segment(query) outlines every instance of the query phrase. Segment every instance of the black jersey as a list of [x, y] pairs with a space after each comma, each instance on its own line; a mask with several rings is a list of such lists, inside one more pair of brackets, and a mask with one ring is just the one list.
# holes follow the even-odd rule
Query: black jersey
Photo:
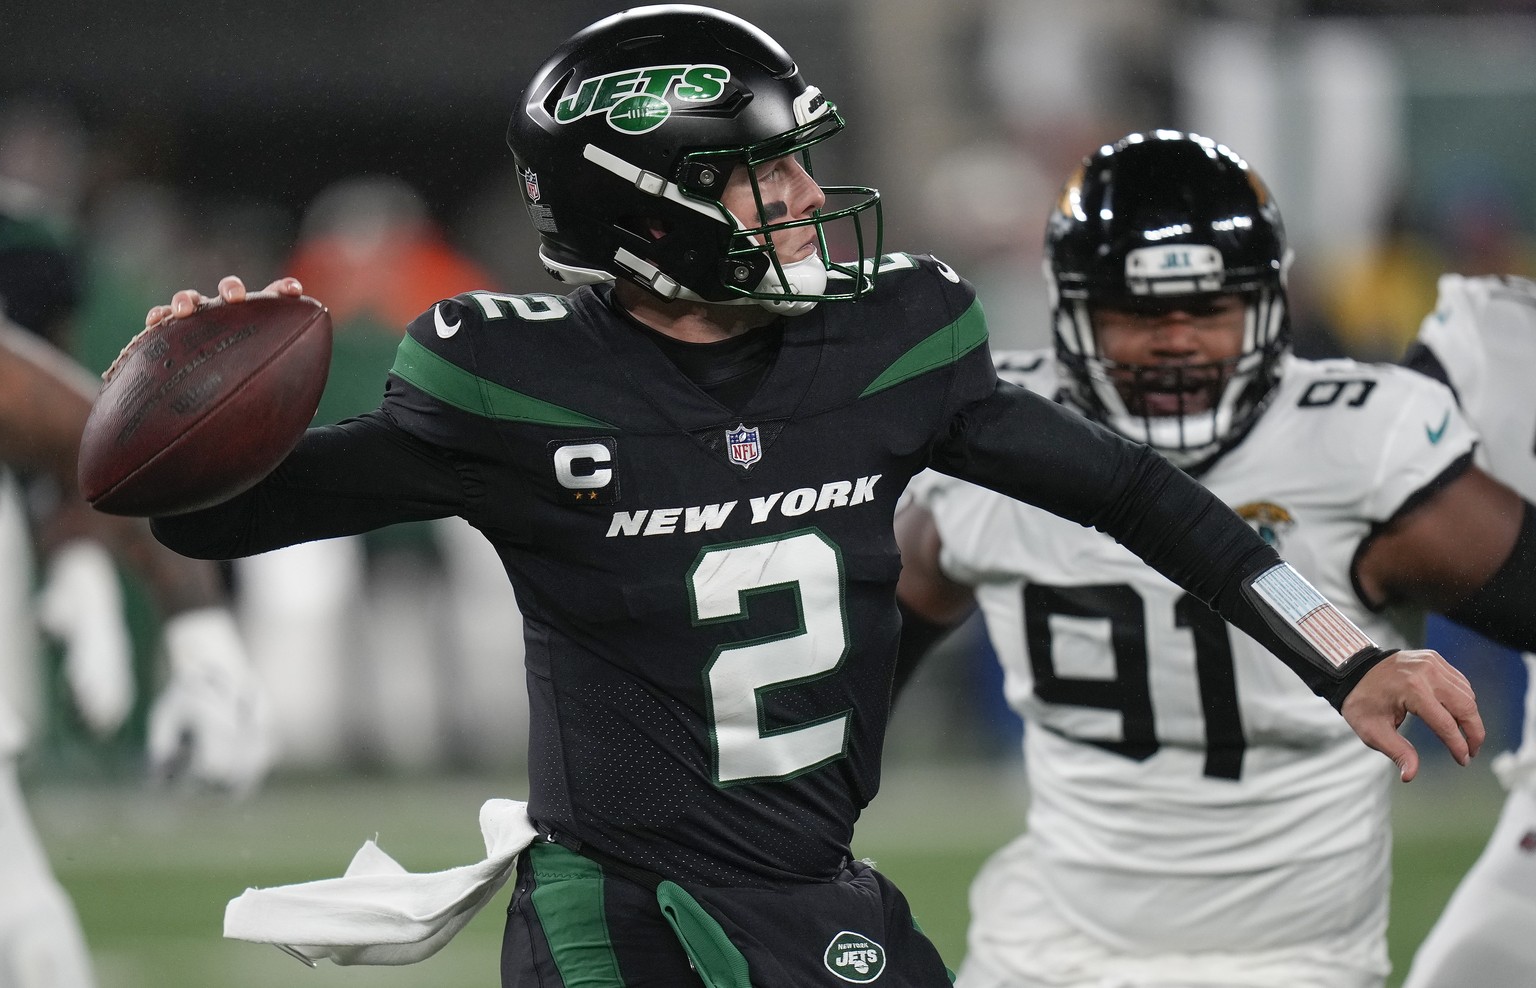
[[531, 710], [530, 813], [542, 824], [615, 857], [680, 881], [737, 886], [833, 878], [847, 854], [854, 821], [876, 790], [900, 624], [893, 592], [900, 566], [891, 523], [895, 505], [911, 476], [930, 464], [1107, 530], [1207, 601], [1224, 594], [1230, 618], [1243, 606], [1234, 580], [1276, 557], [1236, 516], [1211, 514], [1212, 497], [1154, 455], [995, 377], [982, 314], [971, 287], [940, 262], [898, 254], [885, 259], [876, 291], [854, 303], [826, 303], [787, 322], [777, 356], [754, 397], [734, 413], [702, 394], [651, 341], [621, 324], [604, 287], [561, 296], [473, 292], [438, 304], [409, 326], [379, 411], [336, 426], [312, 430], [275, 474], [227, 505], [154, 523], [162, 541], [191, 555], [233, 556], [398, 521], [461, 514], [493, 541], [507, 569], [524, 617]]
[[882, 293], [855, 306], [829, 304], [789, 321], [776, 359], [752, 399], [732, 413], [702, 394], [653, 342], [623, 325], [601, 290], [516, 299], [476, 292], [439, 305], [410, 328], [384, 408], [404, 430], [484, 467], [484, 496], [467, 514], [501, 549], [525, 618], [532, 719], [530, 751], [531, 812], [537, 820], [658, 873], [712, 884], [834, 875], [847, 852], [853, 820], [875, 792], [899, 625], [891, 598], [900, 565], [890, 523], [896, 500], [958, 409], [992, 391], [983, 323], [971, 290], [930, 262], [899, 257]]

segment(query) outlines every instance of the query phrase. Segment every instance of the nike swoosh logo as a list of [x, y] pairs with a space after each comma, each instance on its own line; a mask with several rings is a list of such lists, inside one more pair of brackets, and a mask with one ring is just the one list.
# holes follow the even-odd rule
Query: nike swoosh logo
[[1425, 427], [1427, 439], [1431, 445], [1437, 445], [1445, 434], [1449, 423], [1449, 412], [1447, 411], [1438, 427], [1432, 429], [1427, 424]]
[[441, 310], [441, 303], [434, 306], [433, 312], [435, 331], [440, 338], [447, 339], [456, 334], [461, 327], [462, 319], [456, 321], [450, 324], [445, 320]]

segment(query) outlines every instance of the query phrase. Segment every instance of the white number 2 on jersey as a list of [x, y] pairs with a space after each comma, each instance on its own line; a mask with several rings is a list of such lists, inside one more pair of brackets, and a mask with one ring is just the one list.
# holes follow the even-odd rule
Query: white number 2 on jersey
[[771, 690], [824, 677], [839, 668], [848, 650], [848, 629], [843, 597], [844, 577], [839, 551], [817, 531], [807, 530], [764, 541], [706, 548], [689, 573], [689, 587], [697, 624], [745, 619], [753, 594], [790, 589], [796, 595], [801, 621], [798, 629], [744, 643], [721, 646], [712, 658], [706, 672], [711, 711], [716, 783], [723, 784], [793, 777], [844, 755], [851, 713], [846, 711], [813, 722], [774, 727], [764, 723], [763, 700]]

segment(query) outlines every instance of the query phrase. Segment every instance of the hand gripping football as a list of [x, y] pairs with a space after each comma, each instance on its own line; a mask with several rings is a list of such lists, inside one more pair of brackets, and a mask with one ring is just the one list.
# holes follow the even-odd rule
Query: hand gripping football
[[98, 510], [119, 515], [152, 516], [178, 514], [213, 505], [243, 492], [267, 474], [291, 451], [314, 415], [328, 376], [332, 331], [328, 309], [312, 298], [255, 293], [238, 303], [210, 302], [188, 317], [167, 319], [141, 333], [124, 351], [92, 407], [82, 437], [78, 468], [81, 493]]

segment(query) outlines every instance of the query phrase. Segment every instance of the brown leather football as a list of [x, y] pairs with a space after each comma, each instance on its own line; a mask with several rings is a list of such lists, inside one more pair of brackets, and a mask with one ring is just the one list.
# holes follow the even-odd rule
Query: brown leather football
[[312, 419], [328, 377], [332, 331], [328, 309], [312, 298], [260, 293], [238, 303], [210, 302], [188, 317], [167, 319], [139, 335], [121, 355], [92, 408], [81, 441], [78, 476], [82, 494], [98, 509], [112, 514], [146, 516], [178, 514], [219, 503], [249, 488], [272, 470], [292, 449]]

